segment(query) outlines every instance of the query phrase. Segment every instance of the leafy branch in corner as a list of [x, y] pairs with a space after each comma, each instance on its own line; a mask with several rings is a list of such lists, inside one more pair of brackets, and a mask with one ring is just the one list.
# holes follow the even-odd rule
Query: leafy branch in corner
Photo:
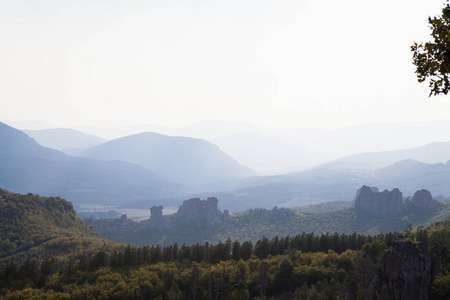
[[448, 94], [450, 87], [450, 82], [448, 75], [450, 72], [450, 5], [448, 0], [446, 5], [442, 11], [442, 16], [434, 17], [433, 18], [429, 17], [428, 21], [430, 25], [432, 41], [424, 43], [415, 43], [411, 46], [411, 50], [413, 53], [413, 63], [416, 67], [416, 74], [419, 82], [423, 82], [429, 79], [429, 86], [431, 90], [429, 96], [443, 94]]

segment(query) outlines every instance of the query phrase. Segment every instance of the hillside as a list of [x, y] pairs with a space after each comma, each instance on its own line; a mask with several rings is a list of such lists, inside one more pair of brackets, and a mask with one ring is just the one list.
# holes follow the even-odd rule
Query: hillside
[[171, 181], [189, 185], [198, 185], [206, 183], [226, 180], [234, 178], [243, 178], [254, 174], [253, 171], [241, 165], [228, 155], [223, 152], [216, 146], [204, 140], [182, 137], [172, 137], [148, 132], [125, 137], [110, 141], [92, 148], [88, 149], [81, 154], [84, 157], [106, 161], [119, 160], [143, 166], [157, 173], [162, 175]]
[[321, 213], [335, 211], [349, 208], [353, 206], [352, 202], [350, 201], [327, 201], [329, 202], [324, 202], [316, 204], [300, 207], [292, 207], [291, 209], [299, 213]]
[[[409, 227], [401, 233], [389, 233], [370, 236], [353, 233], [347, 235], [338, 233], [322, 235], [310, 233], [293, 234], [271, 238], [264, 237], [253, 240], [226, 240], [216, 243], [199, 243], [179, 246], [181, 239], [164, 247], [157, 245], [138, 247], [119, 245], [99, 237], [77, 217], [70, 203], [57, 197], [46, 198], [35, 195], [19, 195], [0, 190], [1, 251], [0, 262], [0, 298], [6, 299], [151, 299], [163, 297], [169, 299], [259, 299], [259, 297], [275, 299], [357, 299], [376, 299], [380, 292], [389, 293], [387, 299], [401, 292], [408, 295], [407, 299], [421, 299], [418, 291], [432, 299], [448, 299], [449, 274], [440, 270], [449, 270], [449, 220], [413, 230]], [[191, 199], [184, 202], [171, 221], [188, 222], [192, 225], [203, 223], [203, 229], [214, 227], [231, 216], [217, 209], [217, 199], [211, 198], [205, 200]], [[362, 187], [357, 194], [354, 208], [357, 215], [361, 211], [358, 202], [366, 202], [375, 197], [382, 207], [401, 192], [395, 190], [379, 192], [376, 188]], [[271, 211], [257, 210], [249, 212], [266, 225], [294, 216], [292, 211], [275, 208]], [[404, 202], [404, 210], [420, 205], [423, 212], [437, 203], [422, 189], [411, 199]], [[161, 215], [162, 207], [153, 206], [151, 210], [153, 216], [145, 223], [148, 231], [157, 231], [155, 225], [164, 226], [164, 221], [170, 221]], [[127, 227], [126, 217], [121, 217], [121, 228]], [[372, 213], [365, 213], [360, 220], [367, 219]], [[393, 283], [391, 290], [383, 287]]]
[[76, 214], [70, 202], [58, 197], [42, 197], [31, 194], [26, 195], [11, 193], [5, 190], [0, 189], [0, 264], [11, 261], [20, 262], [34, 258], [40, 261], [50, 258], [65, 259], [76, 258], [83, 254], [91, 254], [103, 249], [110, 251], [122, 248], [118, 244], [110, 241], [97, 234], [84, 223]]
[[[221, 212], [218, 208], [216, 197], [201, 201], [197, 198], [184, 201], [175, 215], [167, 216], [162, 216], [162, 207], [152, 207], [150, 219], [142, 222], [134, 222], [125, 218], [88, 220], [88, 224], [93, 225], [97, 232], [115, 241], [131, 243], [138, 245], [154, 244], [167, 245], [177, 242], [189, 244], [224, 241], [228, 239], [232, 239], [256, 241], [263, 236], [270, 238], [277, 236], [285, 236], [313, 232], [317, 234], [350, 233], [368, 234], [372, 235], [403, 230], [410, 223], [414, 226], [429, 224], [433, 222], [444, 220], [450, 216], [450, 205], [431, 200], [431, 194], [427, 200], [415, 197], [404, 201], [401, 194], [397, 188], [398, 202], [395, 207], [386, 192], [366, 196], [361, 206], [357, 201], [353, 207], [320, 213], [296, 212], [287, 208], [259, 209], [254, 209], [231, 215], [226, 211]], [[201, 203], [210, 203], [207, 210], [199, 209]]]
[[168, 197], [179, 196], [189, 193], [189, 189], [181, 185], [170, 182], [166, 179], [143, 167], [125, 162], [106, 162], [83, 158], [75, 158], [58, 151], [41, 146], [34, 140], [22, 132], [0, 122], [0, 139], [2, 143], [0, 150], [0, 186], [11, 191], [22, 193], [34, 193], [44, 195], [59, 195], [74, 203], [84, 203], [114, 205], [146, 200], [159, 200]]

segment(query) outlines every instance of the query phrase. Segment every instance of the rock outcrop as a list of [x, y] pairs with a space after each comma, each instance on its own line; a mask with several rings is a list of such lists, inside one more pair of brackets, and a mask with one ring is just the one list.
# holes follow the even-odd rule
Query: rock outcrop
[[399, 189], [395, 188], [391, 191], [385, 190], [379, 193], [377, 188], [372, 188], [364, 185], [357, 192], [354, 201], [354, 208], [365, 211], [370, 212], [376, 215], [382, 215], [397, 214], [402, 212], [404, 207], [403, 202], [403, 198], [402, 194]]
[[438, 258], [430, 253], [426, 247], [420, 247], [419, 243], [414, 242], [409, 239], [402, 239], [395, 242], [391, 248], [386, 252], [382, 259], [378, 272], [373, 279], [371, 283], [366, 296], [366, 300], [379, 299], [414, 300], [428, 300], [431, 283], [434, 277], [440, 272], [440, 268]]
[[354, 206], [356, 209], [371, 213], [378, 216], [381, 216], [397, 214], [403, 213], [406, 207], [423, 209], [435, 209], [439, 207], [439, 202], [433, 199], [431, 194], [428, 190], [424, 189], [416, 191], [413, 198], [407, 198], [404, 202], [402, 194], [396, 187], [392, 191], [384, 190], [383, 192], [379, 192], [377, 187], [364, 186], [357, 190], [354, 200]]
[[431, 194], [428, 190], [424, 189], [418, 191], [416, 191], [412, 200], [410, 203], [414, 207], [429, 209], [433, 209], [439, 207], [439, 205], [437, 201], [433, 200]]
[[159, 219], [163, 217], [163, 206], [159, 205], [161, 206], [152, 206], [150, 209], [151, 214], [150, 219], [150, 220], [154, 219], [153, 220]]
[[149, 209], [151, 213], [150, 218], [147, 222], [149, 226], [155, 229], [165, 229], [176, 223], [181, 223], [187, 221], [195, 221], [206, 225], [212, 223], [217, 218], [225, 219], [229, 217], [229, 212], [227, 209], [222, 213], [218, 208], [218, 199], [214, 197], [211, 197], [206, 200], [202, 200], [199, 198], [194, 198], [184, 201], [175, 214], [166, 216], [163, 215], [163, 206], [154, 206]]
[[169, 222], [163, 215], [163, 206], [152, 206], [150, 209], [151, 214], [150, 216], [149, 223], [151, 227], [155, 227], [162, 228], [168, 226]]
[[218, 208], [218, 199], [214, 197], [211, 197], [206, 200], [202, 200], [199, 198], [194, 198], [184, 201], [175, 215], [176, 222], [177, 221], [195, 220], [204, 221], [209, 224], [213, 222], [221, 213]]

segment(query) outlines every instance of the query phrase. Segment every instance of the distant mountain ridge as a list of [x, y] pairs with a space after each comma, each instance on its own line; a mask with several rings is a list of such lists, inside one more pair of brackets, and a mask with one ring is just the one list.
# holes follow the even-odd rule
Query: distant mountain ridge
[[75, 158], [58, 151], [41, 146], [34, 140], [21, 131], [0, 123], [0, 139], [2, 143], [0, 150], [0, 187], [16, 192], [26, 193], [30, 192], [43, 195], [60, 195], [72, 202], [98, 204], [115, 205], [138, 201], [161, 199], [172, 196], [180, 196], [193, 191], [179, 184], [172, 183], [144, 167], [124, 162], [106, 162], [83, 158]]
[[363, 153], [347, 156], [321, 165], [321, 167], [338, 170], [339, 169], [379, 169], [391, 165], [400, 161], [409, 159], [427, 163], [440, 163], [450, 161], [450, 142], [435, 142], [418, 147], [407, 149], [391, 151], [373, 152]]
[[236, 212], [256, 207], [268, 209], [274, 206], [285, 207], [304, 206], [329, 201], [351, 201], [354, 196], [354, 191], [364, 185], [376, 186], [382, 189], [391, 189], [396, 186], [403, 191], [405, 196], [411, 196], [419, 189], [425, 188], [435, 195], [442, 195], [446, 197], [450, 196], [450, 162], [434, 164], [428, 164], [412, 160], [404, 160], [377, 170], [351, 169], [336, 170], [320, 167], [309, 170], [282, 175], [272, 176], [256, 176], [212, 185], [207, 193], [189, 195], [192, 197], [217, 197], [221, 199], [221, 208]]
[[117, 139], [107, 142], [81, 152], [83, 157], [107, 161], [119, 160], [140, 165], [162, 175], [172, 181], [190, 185], [199, 185], [207, 183], [245, 177], [256, 174], [255, 172], [241, 165], [228, 155], [221, 151], [219, 147], [205, 140], [183, 137], [177, 137], [167, 136], [155, 133], [147, 132]]
[[[351, 201], [353, 191], [363, 184], [373, 185], [390, 189], [395, 186], [399, 187], [407, 196], [423, 186], [436, 195], [450, 196], [450, 165], [441, 163], [437, 164], [428, 164], [412, 160], [405, 160], [377, 169], [347, 168], [338, 169], [326, 165], [310, 170], [283, 175], [259, 177], [245, 177], [254, 174], [222, 152], [214, 145], [202, 140], [184, 137], [170, 137], [149, 133], [145, 133], [122, 138], [99, 145], [86, 151], [97, 148], [94, 159], [71, 158], [64, 154], [38, 145], [34, 140], [26, 136], [17, 137], [10, 132], [11, 127], [5, 125], [0, 128], [0, 136], [4, 142], [1, 149], [0, 184], [4, 183], [3, 187], [25, 193], [29, 191], [46, 195], [58, 194], [78, 203], [87, 202], [110, 204], [119, 204], [145, 202], [145, 207], [154, 200], [162, 198], [169, 199], [166, 204], [174, 205], [179, 204], [188, 193], [189, 197], [220, 196], [223, 209], [237, 211], [257, 207], [269, 208], [275, 205], [287, 207], [312, 204], [327, 201]], [[392, 151], [388, 154], [409, 151], [431, 157], [435, 153], [434, 157], [441, 160], [445, 158], [449, 143], [434, 143], [426, 146], [406, 150]], [[183, 182], [199, 188], [188, 188], [181, 185], [173, 185], [170, 181]], [[117, 162], [122, 159], [129, 162]], [[115, 161], [98, 161], [98, 159]]]
[[[359, 153], [371, 153], [383, 151], [395, 151], [399, 149], [409, 149], [436, 142], [449, 142], [450, 120], [445, 120], [397, 122], [384, 122], [370, 123], [335, 129], [303, 128], [270, 128], [248, 123], [206, 120], [178, 128], [172, 128], [153, 125], [141, 125], [110, 128], [76, 127], [80, 130], [108, 140], [149, 131], [172, 136], [182, 136], [205, 139], [219, 146], [221, 150], [230, 155], [240, 163], [263, 174], [283, 174], [287, 172], [300, 171], [326, 163], [333, 159], [337, 159]], [[395, 161], [391, 161], [387, 164], [367, 167], [376, 169], [394, 163], [399, 160], [410, 158], [429, 163], [446, 162], [449, 158], [438, 161], [430, 161], [415, 157], [400, 157]], [[33, 127], [22, 122], [18, 128], [29, 129]], [[346, 163], [346, 168], [352, 168]], [[40, 126], [38, 128], [49, 128]], [[296, 151], [299, 155], [295, 156]]]
[[75, 153], [80, 150], [90, 148], [99, 144], [106, 142], [107, 140], [99, 137], [81, 132], [73, 129], [65, 128], [52, 128], [54, 129], [32, 130], [23, 130], [26, 134], [36, 140], [42, 146], [62, 151], [70, 155]]

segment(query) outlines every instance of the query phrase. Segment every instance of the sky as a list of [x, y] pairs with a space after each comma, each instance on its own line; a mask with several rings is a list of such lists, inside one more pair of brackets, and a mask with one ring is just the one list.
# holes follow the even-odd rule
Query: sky
[[374, 122], [421, 121], [450, 118], [450, 100], [448, 96], [430, 97], [427, 84], [416, 82], [410, 44], [429, 40], [428, 17], [440, 15], [444, 0], [341, 0], [279, 0], [275, 1], [261, 0], [118, 1], [68, 0], [40, 1], [0, 0], [0, 121], [38, 120], [60, 127], [92, 126], [107, 127], [146, 124], [177, 127], [207, 119], [252, 123], [269, 127], [336, 128]]

